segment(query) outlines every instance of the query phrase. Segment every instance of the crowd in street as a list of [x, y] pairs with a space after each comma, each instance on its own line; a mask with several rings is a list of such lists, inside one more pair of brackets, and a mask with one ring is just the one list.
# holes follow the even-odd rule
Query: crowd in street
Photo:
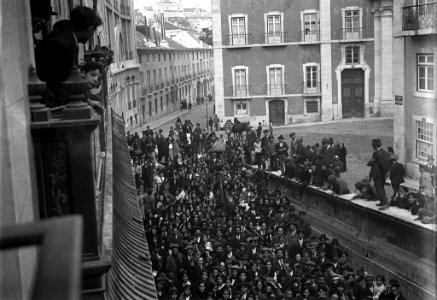
[[[207, 131], [196, 124], [178, 119], [166, 138], [160, 129], [157, 133], [147, 127], [141, 138], [138, 134], [128, 136], [128, 141], [152, 264], [159, 299], [294, 299], [298, 300], [323, 299], [342, 299], [405, 299], [400, 292], [400, 284], [396, 279], [385, 280], [384, 276], [368, 274], [363, 268], [354, 268], [348, 253], [335, 237], [331, 240], [324, 234], [313, 231], [304, 211], [297, 211], [288, 198], [284, 197], [279, 190], [269, 191], [266, 186], [269, 173], [260, 170], [281, 171], [281, 176], [286, 176], [307, 184], [314, 184], [337, 193], [346, 192], [339, 175], [346, 170], [346, 151], [345, 146], [330, 139], [322, 140], [322, 145], [303, 146], [302, 139], [290, 133], [292, 141], [289, 147], [280, 135], [276, 144], [269, 130], [262, 139], [258, 131], [250, 130], [242, 141], [229, 137], [226, 142], [222, 135]], [[258, 169], [246, 168], [246, 164], [258, 165]], [[251, 147], [249, 139], [253, 139], [255, 147]], [[369, 164], [378, 164], [376, 159]]]

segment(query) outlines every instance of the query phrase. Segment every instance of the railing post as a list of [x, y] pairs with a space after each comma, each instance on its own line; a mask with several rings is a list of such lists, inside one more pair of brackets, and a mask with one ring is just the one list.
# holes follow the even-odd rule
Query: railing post
[[35, 155], [38, 183], [38, 190], [40, 214], [40, 218], [47, 218], [63, 216], [73, 214], [79, 214], [83, 216], [84, 229], [83, 258], [86, 260], [99, 258], [97, 226], [96, 201], [94, 174], [94, 157], [92, 151], [91, 135], [97, 127], [100, 121], [98, 116], [94, 115], [90, 106], [83, 102], [87, 84], [80, 76], [79, 69], [75, 65], [72, 69], [70, 76], [64, 85], [70, 96], [70, 101], [64, 109], [61, 117], [56, 119], [50, 118], [44, 122], [32, 122], [31, 126]]

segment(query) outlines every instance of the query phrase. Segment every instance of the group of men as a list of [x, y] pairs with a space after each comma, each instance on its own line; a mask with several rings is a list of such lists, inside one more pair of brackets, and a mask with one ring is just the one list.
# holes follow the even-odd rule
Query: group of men
[[[267, 172], [255, 172], [244, 167], [245, 153], [239, 152], [244, 148], [240, 141], [227, 140], [225, 151], [213, 153], [209, 147], [204, 152], [194, 151], [178, 138], [176, 142], [181, 143], [177, 158], [168, 160], [157, 172], [163, 180], [159, 183], [145, 188], [145, 194], [140, 196], [145, 228], [152, 259], [159, 299], [339, 299], [400, 299], [399, 283], [395, 281], [387, 282], [380, 275], [376, 280], [362, 269], [354, 270], [348, 254], [335, 238], [329, 243], [326, 235], [313, 232], [303, 210], [297, 213], [288, 200], [278, 191], [269, 194], [266, 186]], [[154, 161], [156, 147], [139, 147], [138, 153], [131, 151], [133, 160], [142, 156]], [[140, 136], [129, 136], [129, 145], [142, 144]], [[161, 134], [149, 130], [145, 135], [153, 138]], [[184, 131], [176, 125], [172, 135], [179, 134]]]

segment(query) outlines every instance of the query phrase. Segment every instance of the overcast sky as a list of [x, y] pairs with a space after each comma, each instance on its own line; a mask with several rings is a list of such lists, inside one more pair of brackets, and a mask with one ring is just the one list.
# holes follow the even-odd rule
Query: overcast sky
[[[182, 0], [183, 5], [186, 7], [200, 7], [208, 11], [211, 11], [211, 1], [209, 0]], [[157, 0], [134, 0], [134, 4], [135, 8], [141, 8], [145, 6], [150, 6], [154, 4]]]

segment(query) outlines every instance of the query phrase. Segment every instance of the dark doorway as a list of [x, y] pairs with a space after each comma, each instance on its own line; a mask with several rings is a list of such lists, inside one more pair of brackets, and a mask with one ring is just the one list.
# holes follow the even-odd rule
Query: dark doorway
[[360, 117], [364, 117], [364, 71], [361, 69], [350, 69], [342, 71], [342, 110], [343, 118]]
[[285, 123], [285, 118], [284, 101], [280, 100], [273, 100], [269, 102], [269, 119], [273, 124], [274, 125], [284, 125]]

